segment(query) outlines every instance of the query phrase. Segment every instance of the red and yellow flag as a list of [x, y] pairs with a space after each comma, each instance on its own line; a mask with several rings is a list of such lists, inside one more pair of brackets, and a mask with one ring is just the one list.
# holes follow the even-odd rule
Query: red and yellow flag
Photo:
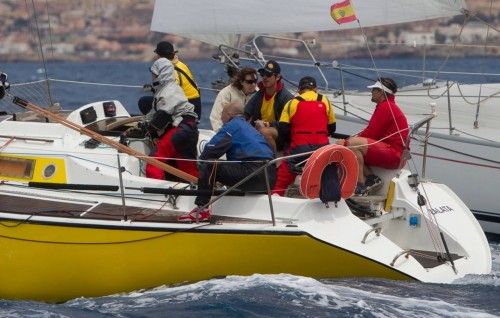
[[331, 9], [331, 17], [339, 24], [341, 24], [351, 22], [357, 20], [357, 18], [354, 12], [354, 10], [350, 2], [350, 0], [346, 0], [341, 2], [333, 4], [330, 9]]

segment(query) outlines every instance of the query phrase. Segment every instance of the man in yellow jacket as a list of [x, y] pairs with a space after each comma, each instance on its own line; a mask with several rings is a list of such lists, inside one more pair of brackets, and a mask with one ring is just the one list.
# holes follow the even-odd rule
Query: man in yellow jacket
[[201, 104], [200, 93], [196, 83], [192, 74], [187, 65], [180, 60], [176, 54], [178, 51], [174, 49], [173, 45], [167, 41], [162, 41], [158, 43], [156, 48], [154, 52], [160, 57], [165, 57], [173, 63], [175, 71], [176, 80], [179, 85], [183, 90], [189, 102], [195, 106], [195, 111], [199, 119], [201, 118]]

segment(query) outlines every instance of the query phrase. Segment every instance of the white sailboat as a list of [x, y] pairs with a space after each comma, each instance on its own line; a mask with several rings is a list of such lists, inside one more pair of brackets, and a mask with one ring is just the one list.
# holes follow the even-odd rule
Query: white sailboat
[[[249, 192], [230, 197], [225, 187], [223, 193], [213, 198], [211, 223], [179, 223], [176, 217], [194, 208], [192, 183], [149, 179], [144, 176], [142, 160], [147, 156], [137, 157], [136, 152], [147, 153], [148, 139], [134, 138], [127, 140], [128, 147], [118, 144], [118, 136], [133, 120], [119, 101], [94, 102], [71, 112], [52, 113], [22, 99], [14, 98], [14, 104], [35, 111], [36, 116], [21, 118], [11, 115], [0, 116], [0, 281], [0, 298], [59, 302], [78, 297], [100, 296], [169, 284], [185, 283], [229, 275], [285, 273], [320, 278], [351, 277], [374, 277], [440, 283], [450, 283], [466, 275], [490, 273], [492, 264], [489, 245], [484, 233], [468, 208], [447, 186], [424, 180], [420, 181], [407, 170], [379, 170], [387, 185], [369, 214], [358, 214], [344, 198], [335, 204], [325, 205], [319, 199], [280, 197]], [[202, 145], [212, 135], [206, 130], [198, 143]], [[333, 151], [351, 152], [346, 148], [335, 145]], [[345, 174], [355, 180], [357, 176], [351, 168]], [[431, 115], [418, 125], [426, 125], [435, 115]]]
[[[350, 277], [377, 277], [439, 283], [450, 283], [466, 275], [489, 274], [492, 264], [490, 249], [484, 233], [469, 209], [452, 190], [445, 185], [422, 179], [406, 170], [377, 170], [387, 185], [379, 191], [378, 198], [347, 200], [349, 195], [334, 204], [326, 205], [316, 198], [271, 197], [269, 188], [266, 194], [234, 191], [224, 186], [211, 201], [212, 217], [209, 223], [179, 223], [176, 217], [193, 209], [196, 178], [182, 174], [147, 156], [149, 138], [120, 140], [119, 136], [134, 120], [119, 101], [101, 101], [82, 106], [74, 111], [41, 108], [27, 100], [13, 95], [2, 85], [2, 95], [14, 105], [30, 110], [24, 116], [0, 113], [0, 281], [0, 298], [37, 300], [59, 302], [78, 297], [99, 296], [168, 284], [178, 284], [229, 275], [248, 275], [254, 273], [288, 273], [319, 278]], [[154, 163], [186, 181], [150, 180], [144, 176], [144, 161]], [[422, 126], [428, 125], [435, 115], [431, 114], [413, 124], [412, 135]], [[328, 150], [349, 154], [350, 150], [336, 145]], [[209, 131], [203, 131], [199, 147], [212, 135]], [[355, 170], [347, 169], [344, 176], [356, 179]], [[353, 205], [366, 206], [368, 213], [362, 213]]]
[[[265, 34], [280, 34], [284, 33], [348, 29], [400, 23], [469, 14], [463, 0], [401, 1], [365, 0], [352, 0], [351, 3], [359, 23], [336, 24], [330, 16], [330, 6], [333, 1], [316, 0], [307, 2], [257, 1], [250, 6], [245, 1], [233, 1], [229, 3], [217, 1], [205, 1], [201, 4], [195, 1], [188, 1], [181, 10], [171, 11], [173, 1], [156, 1], [151, 30], [161, 32], [176, 34], [220, 46], [223, 58], [230, 59], [232, 51], [261, 63], [271, 58], [285, 64], [299, 64], [298, 62], [267, 55], [259, 47], [255, 38], [276, 38]], [[431, 103], [436, 105], [438, 115], [430, 131], [429, 150], [425, 176], [447, 184], [463, 198], [487, 232], [500, 234], [500, 208], [496, 199], [500, 185], [500, 134], [498, 126], [500, 119], [500, 110], [497, 106], [500, 101], [500, 83], [469, 84], [430, 81], [398, 89], [397, 100], [411, 122], [418, 121], [422, 114], [429, 112]], [[336, 91], [328, 90], [329, 84], [326, 80], [324, 87], [337, 107], [338, 131], [353, 134], [360, 131], [373, 110], [368, 91], [350, 91], [342, 87]], [[320, 71], [319, 76], [327, 80], [323, 73], [332, 69], [332, 64], [322, 65], [312, 55], [308, 65]], [[241, 35], [258, 34], [251, 42], [240, 45]], [[411, 146], [415, 154], [422, 154], [421, 144], [416, 139]], [[306, 51], [310, 53], [307, 42], [300, 39], [294, 39], [306, 47]], [[421, 166], [421, 157], [416, 155], [414, 165]], [[381, 71], [377, 70], [373, 78], [377, 78]], [[196, 16], [196, 24], [191, 18]]]

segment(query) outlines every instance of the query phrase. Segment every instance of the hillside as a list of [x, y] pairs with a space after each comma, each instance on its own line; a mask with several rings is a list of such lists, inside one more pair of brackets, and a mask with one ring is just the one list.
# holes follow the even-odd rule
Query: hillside
[[[150, 60], [154, 43], [162, 39], [170, 40], [180, 49], [184, 58], [191, 59], [210, 57], [216, 49], [205, 44], [171, 35], [153, 33], [149, 29], [154, 0], [140, 0], [104, 1], [86, 0], [68, 1], [64, 0], [30, 1], [3, 0], [0, 4], [0, 20], [2, 21], [0, 55], [0, 60], [39, 60], [41, 55], [38, 33], [42, 42], [44, 58], [51, 60]], [[459, 32], [464, 17], [456, 17], [451, 19], [439, 20], [371, 29], [366, 31], [375, 56], [404, 55], [421, 54], [420, 50], [415, 50], [410, 44], [426, 45], [427, 55], [447, 55], [448, 49], [443, 45], [453, 42]], [[342, 31], [342, 36], [333, 31], [289, 36], [298, 36], [307, 39], [316, 39], [315, 53], [321, 57], [326, 56], [330, 58], [366, 56], [366, 44], [359, 30]], [[470, 45], [480, 45], [479, 49], [461, 46], [452, 51], [454, 55], [500, 55], [500, 37], [498, 32], [472, 18], [463, 31], [460, 43]], [[500, 1], [492, 0], [466, 0], [469, 10], [498, 30], [500, 26]], [[269, 47], [270, 53], [287, 53], [293, 56], [300, 55], [300, 51], [292, 44], [282, 44], [277, 47]], [[483, 47], [486, 41], [494, 47], [487, 48]]]

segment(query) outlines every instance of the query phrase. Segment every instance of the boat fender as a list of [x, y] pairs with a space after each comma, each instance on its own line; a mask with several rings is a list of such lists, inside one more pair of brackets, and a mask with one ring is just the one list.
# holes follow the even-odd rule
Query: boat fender
[[300, 184], [300, 191], [303, 196], [307, 198], [312, 199], [320, 197], [321, 187], [321, 178], [326, 167], [330, 165], [337, 165], [340, 182], [341, 197], [345, 199], [353, 195], [357, 183], [358, 171], [358, 164], [355, 154], [347, 148], [341, 145], [331, 144], [320, 148], [313, 153], [307, 161], [304, 167]]

